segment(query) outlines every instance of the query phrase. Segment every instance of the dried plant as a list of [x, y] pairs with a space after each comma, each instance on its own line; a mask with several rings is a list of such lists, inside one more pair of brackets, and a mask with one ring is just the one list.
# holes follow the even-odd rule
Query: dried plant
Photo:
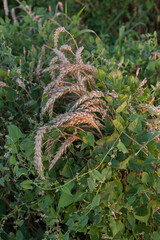
[[7, 87], [9, 86], [5, 83], [1, 81], [0, 82], [0, 87]]
[[[74, 141], [78, 140], [77, 134], [80, 130], [89, 131], [96, 133], [102, 136], [101, 130], [104, 126], [102, 122], [108, 110], [105, 101], [100, 98], [104, 97], [104, 93], [99, 91], [93, 90], [94, 86], [95, 86], [94, 75], [96, 68], [89, 64], [84, 63], [81, 55], [84, 47], [77, 48], [77, 45], [72, 37], [77, 49], [75, 53], [69, 45], [63, 45], [58, 49], [58, 41], [60, 33], [64, 32], [68, 33], [64, 27], [60, 27], [55, 31], [54, 38], [54, 47], [53, 51], [55, 55], [51, 61], [49, 67], [43, 70], [43, 72], [50, 71], [51, 81], [44, 89], [43, 94], [43, 106], [41, 112], [41, 119], [48, 110], [50, 121], [38, 129], [35, 139], [35, 166], [39, 175], [44, 178], [43, 170], [42, 155], [43, 140], [45, 135], [49, 132], [58, 127], [64, 127], [64, 134], [59, 136], [59, 140], [63, 141], [60, 147], [53, 158], [49, 166], [49, 170], [51, 170], [55, 164], [65, 151]], [[65, 95], [64, 101], [69, 96], [76, 103], [66, 112], [53, 117], [53, 109], [57, 99], [63, 96]], [[50, 151], [55, 141], [50, 136], [48, 141], [47, 141], [45, 153], [49, 156], [51, 156]], [[70, 127], [75, 127], [75, 131], [72, 135], [68, 135], [65, 130]], [[73, 58], [75, 58], [75, 62], [73, 64]], [[69, 60], [69, 56], [71, 55]]]

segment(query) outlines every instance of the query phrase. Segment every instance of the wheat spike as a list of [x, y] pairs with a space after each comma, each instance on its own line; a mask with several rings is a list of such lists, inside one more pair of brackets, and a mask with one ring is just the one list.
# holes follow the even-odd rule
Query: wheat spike
[[77, 138], [76, 136], [72, 136], [70, 137], [64, 141], [64, 142], [59, 149], [54, 158], [51, 162], [50, 167], [49, 165], [49, 170], [51, 170], [55, 164], [62, 155], [67, 148], [72, 144], [72, 142], [76, 140]]
[[76, 57], [76, 62], [80, 64], [84, 64], [83, 63], [82, 59], [81, 54], [84, 48], [83, 46], [81, 47], [80, 48], [76, 50], [75, 59]]
[[57, 49], [53, 49], [53, 50], [58, 57], [61, 62], [65, 65], [70, 64], [69, 60], [67, 59], [63, 53], [64, 52], [62, 52]]
[[62, 45], [60, 48], [61, 53], [62, 52], [66, 51], [71, 52], [74, 56], [74, 54], [71, 47], [68, 45]]
[[47, 110], [51, 107], [53, 109], [54, 104], [56, 100], [57, 99], [63, 95], [67, 93], [68, 93], [74, 92], [81, 91], [81, 88], [77, 85], [72, 85], [74, 86], [69, 87], [71, 86], [67, 86], [62, 88], [54, 89], [54, 93], [52, 93], [52, 94], [48, 101], [47, 102], [45, 107], [43, 108], [42, 109], [41, 114], [44, 115]]
[[9, 86], [5, 83], [1, 81], [0, 82], [0, 87], [7, 87]]
[[43, 72], [49, 72], [47, 71], [53, 72], [53, 70], [58, 69], [60, 69], [60, 65], [59, 64], [55, 64], [57, 65], [54, 65], [44, 69]]
[[74, 105], [70, 110], [70, 112], [72, 112], [81, 104], [86, 101], [91, 99], [95, 97], [99, 98], [100, 97], [104, 97], [104, 94], [102, 92], [98, 91], [93, 91], [89, 92], [81, 97], [81, 98], [77, 100], [77, 101]]
[[35, 158], [34, 156], [35, 167], [38, 173], [41, 177], [42, 179], [44, 178], [43, 174], [43, 170], [42, 155], [42, 143], [43, 137], [46, 131], [46, 128], [48, 127], [44, 126], [40, 128], [37, 133], [35, 139]]
[[25, 85], [20, 79], [19, 77], [16, 81], [18, 84], [22, 89], [26, 89]]
[[[45, 87], [43, 92], [47, 97], [47, 102], [43, 107], [41, 111], [42, 115], [49, 111], [49, 115], [50, 121], [38, 130], [35, 139], [35, 166], [39, 175], [44, 178], [43, 172], [42, 153], [42, 146], [44, 135], [49, 132], [58, 127], [64, 127], [65, 130], [70, 127], [75, 127], [75, 132], [72, 136], [68, 136], [65, 132], [63, 137], [66, 138], [52, 160], [48, 170], [51, 170], [55, 164], [62, 155], [67, 148], [77, 139], [76, 135], [79, 128], [80, 129], [87, 128], [87, 130], [93, 132], [99, 136], [102, 136], [101, 130], [99, 130], [104, 128], [104, 126], [101, 122], [107, 114], [108, 109], [105, 101], [99, 98], [106, 96], [102, 92], [98, 91], [92, 91], [93, 86], [95, 86], [94, 74], [97, 69], [88, 63], [86, 64], [83, 63], [81, 54], [84, 48], [82, 47], [78, 48], [76, 42], [71, 34], [62, 27], [60, 27], [55, 31], [54, 38], [54, 47], [53, 52], [57, 55], [50, 62], [50, 66], [42, 71], [45, 72], [49, 71], [51, 75], [51, 82]], [[75, 93], [79, 99], [75, 102], [74, 106], [67, 112], [62, 114], [57, 115], [55, 118], [52, 118], [55, 101], [63, 95], [69, 93]], [[71, 36], [75, 44], [77, 49], [74, 55], [74, 53], [69, 45], [62, 45], [58, 51], [58, 37], [61, 32], [65, 32]], [[45, 154], [50, 155], [50, 151], [53, 146], [54, 141], [61, 140], [61, 135], [56, 140], [52, 139], [47, 140], [47, 145], [44, 144], [45, 148]], [[69, 60], [71, 53], [75, 56], [75, 60], [73, 64], [72, 55], [71, 62]], [[64, 52], [68, 51], [70, 53], [65, 56]], [[69, 96], [70, 99], [73, 96]]]
[[61, 27], [57, 28], [54, 34], [54, 47], [57, 48], [58, 46], [58, 38], [60, 33], [62, 32], [66, 32], [66, 31], [64, 27]]

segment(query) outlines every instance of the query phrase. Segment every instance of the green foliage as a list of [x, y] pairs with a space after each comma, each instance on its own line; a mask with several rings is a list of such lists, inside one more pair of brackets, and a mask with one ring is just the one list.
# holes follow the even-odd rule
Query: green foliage
[[[132, 17], [128, 16], [128, 26], [119, 26], [119, 36], [115, 42], [107, 40], [104, 46], [98, 38], [93, 36], [91, 32], [83, 31], [78, 24], [80, 12], [74, 15], [70, 23], [71, 27], [66, 24], [66, 20], [62, 15], [58, 22], [67, 28], [78, 41], [85, 44], [84, 54], [88, 61], [93, 61], [97, 68], [96, 77], [97, 89], [105, 93], [105, 100], [108, 106], [107, 115], [104, 121], [105, 126], [102, 138], [91, 132], [80, 132], [79, 137], [82, 141], [75, 142], [59, 160], [50, 172], [47, 172], [45, 181], [40, 179], [34, 167], [34, 139], [36, 131], [39, 127], [42, 90], [48, 83], [50, 79], [48, 74], [37, 68], [41, 55], [40, 69], [47, 67], [52, 55], [50, 50], [53, 46], [53, 34], [57, 25], [49, 19], [49, 14], [47, 9], [35, 5], [35, 15], [43, 15], [41, 23], [32, 18], [21, 9], [17, 12], [18, 20], [14, 23], [8, 18], [0, 18], [0, 81], [6, 83], [8, 87], [0, 87], [0, 216], [0, 238], [8, 240], [69, 239], [115, 239], [130, 240], [149, 239], [158, 240], [160, 233], [160, 161], [159, 122], [160, 116], [154, 108], [160, 104], [159, 66], [160, 62], [158, 53], [159, 49], [156, 33], [143, 35], [136, 41], [132, 38], [138, 33], [135, 31], [127, 32], [131, 24]], [[122, 17], [120, 8], [115, 8], [114, 13], [108, 17], [110, 24], [104, 32], [109, 32]], [[51, 158], [44, 155], [43, 162], [46, 168], [59, 147], [59, 142], [55, 141]], [[141, 6], [153, 11], [152, 1], [147, 1]], [[65, 103], [61, 100], [56, 110], [56, 114], [61, 113]], [[54, 130], [52, 137], [56, 140], [63, 128]], [[25, 84], [25, 88], [21, 88], [16, 79], [20, 79]], [[147, 80], [144, 86], [139, 87], [146, 76]], [[128, 1], [128, 5], [124, 4], [124, 11], [132, 4]], [[85, 12], [89, 6], [88, 0], [86, 7], [81, 14]], [[65, 38], [61, 37], [60, 42], [66, 43]], [[27, 1], [31, 6], [35, 1]], [[106, 0], [104, 4], [114, 4]], [[96, 21], [97, 29], [101, 23]], [[136, 75], [137, 68], [140, 68], [139, 74]], [[101, 14], [99, 9], [96, 14]], [[45, 1], [39, 1], [42, 5]], [[91, 14], [95, 14], [96, 8]], [[108, 95], [107, 91], [113, 94]]]

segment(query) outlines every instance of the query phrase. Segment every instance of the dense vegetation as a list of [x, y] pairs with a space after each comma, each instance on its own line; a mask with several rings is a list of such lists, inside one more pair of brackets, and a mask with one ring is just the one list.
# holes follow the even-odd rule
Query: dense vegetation
[[[36, 1], [30, 0], [19, 5], [19, 1], [9, 1], [9, 17], [5, 16], [2, 4], [0, 23], [0, 196], [0, 238], [4, 240], [90, 239], [155, 240], [160, 239], [160, 108], [160, 60], [158, 40], [155, 21], [158, 14], [158, 1], [125, 1], [121, 9], [117, 1], [102, 1], [101, 7], [96, 12], [96, 5], [98, 1], [87, 1], [83, 10], [84, 1], [73, 1], [61, 3], [54, 2], [52, 6], [48, 6], [50, 1]], [[38, 144], [40, 130], [47, 125], [47, 130], [44, 135], [42, 144]], [[79, 100], [85, 96], [85, 101], [79, 102], [73, 115], [72, 110]], [[41, 169], [39, 167], [39, 152], [42, 156]], [[65, 27], [58, 34], [56, 29], [60, 26]], [[66, 142], [72, 137], [75, 141]], [[106, 20], [111, 24], [106, 26]], [[69, 121], [64, 118], [69, 115]], [[56, 83], [49, 87], [56, 79]], [[101, 21], [97, 20], [101, 15]], [[130, 10], [134, 7], [135, 11]], [[104, 12], [105, 8], [109, 10]]]

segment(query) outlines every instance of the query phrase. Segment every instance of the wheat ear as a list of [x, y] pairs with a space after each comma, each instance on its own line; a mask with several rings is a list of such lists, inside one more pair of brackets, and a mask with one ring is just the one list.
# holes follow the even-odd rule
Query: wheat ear
[[5, 83], [1, 81], [0, 82], [0, 87], [7, 87], [9, 86]]
[[63, 53], [64, 52], [62, 52], [57, 49], [53, 49], [53, 50], [58, 57], [59, 59], [64, 65], [69, 64], [70, 64], [69, 60], [67, 59]]
[[67, 86], [63, 88], [54, 89], [55, 93], [53, 94], [52, 95], [47, 102], [45, 107], [43, 108], [42, 109], [41, 114], [44, 115], [47, 110], [51, 107], [53, 109], [54, 104], [56, 100], [57, 99], [63, 95], [69, 92], [69, 93], [79, 91], [81, 91], [81, 88], [77, 85], [72, 85], [74, 86], [69, 87], [71, 86]]
[[37, 132], [35, 139], [35, 155], [34, 159], [35, 167], [38, 173], [42, 179], [44, 179], [43, 172], [42, 154], [42, 144], [43, 138], [47, 128], [48, 127], [44, 126], [40, 128]]
[[76, 62], [80, 64], [84, 64], [83, 63], [82, 59], [81, 54], [84, 48], [83, 46], [81, 47], [80, 48], [76, 50], [75, 59], [76, 57]]
[[81, 97], [81, 98], [78, 99], [74, 105], [70, 110], [70, 112], [72, 112], [81, 104], [86, 101], [91, 99], [95, 97], [99, 98], [100, 97], [104, 97], [104, 93], [99, 91], [93, 91], [89, 92]]
[[71, 136], [73, 137], [70, 137], [66, 140], [65, 140], [59, 149], [54, 158], [51, 162], [50, 167], [49, 165], [49, 170], [51, 170], [55, 164], [62, 155], [67, 148], [72, 144], [72, 142], [76, 140], [78, 138], [75, 136]]
[[60, 33], [62, 32], [66, 32], [65, 28], [64, 27], [61, 27], [57, 28], [54, 34], [54, 48], [57, 48], [58, 46], [58, 38]]

